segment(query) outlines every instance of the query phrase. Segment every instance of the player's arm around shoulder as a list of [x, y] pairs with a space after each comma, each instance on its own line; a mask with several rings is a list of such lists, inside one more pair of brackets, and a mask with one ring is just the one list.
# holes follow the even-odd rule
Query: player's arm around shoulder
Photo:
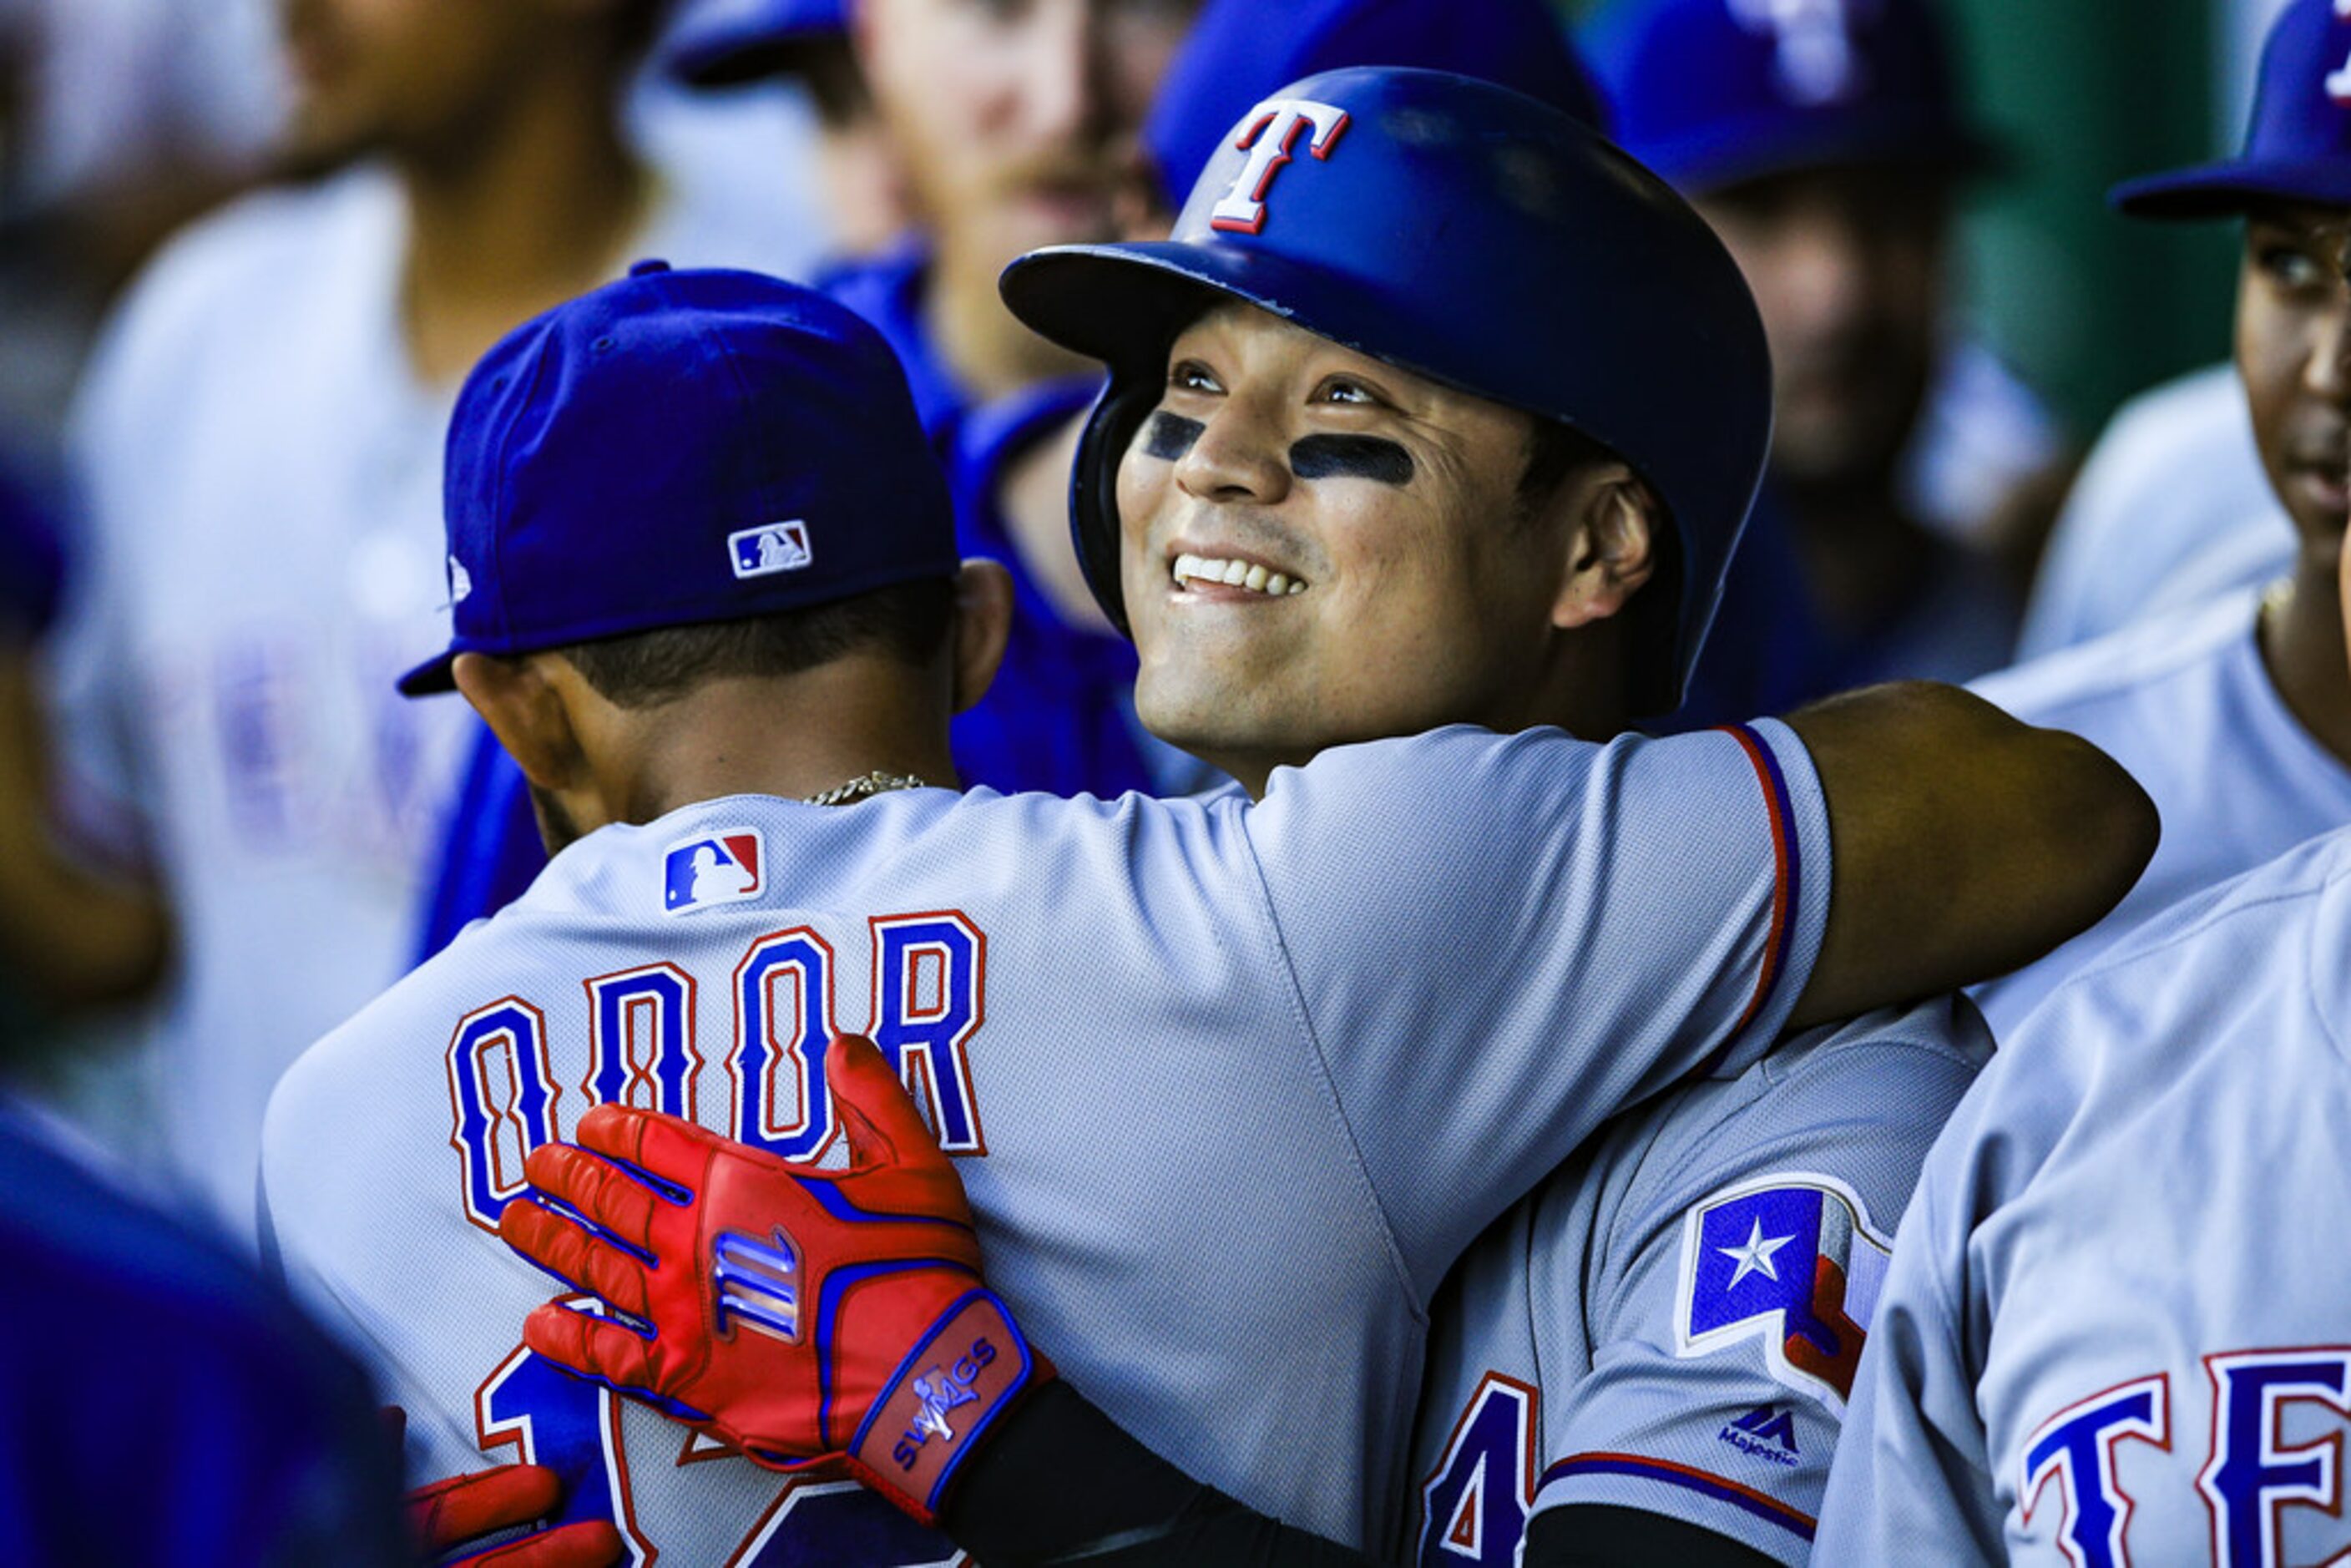
[[[1622, 1145], [1641, 1168], [1606, 1187], [1624, 1195], [1597, 1222], [1604, 1241], [1578, 1274], [1591, 1351], [1589, 1370], [1546, 1384], [1545, 1470], [1528, 1538], [1529, 1568], [1603, 1563], [1801, 1563], [1810, 1561], [1825, 1488], [1896, 1228], [1929, 1147], [1991, 1051], [1990, 1036], [1964, 999], [1945, 998], [1809, 1032], [1740, 1076], [1682, 1091], [1677, 1101], [1637, 1114], [1654, 1119], [1653, 1135]], [[1536, 1311], [1576, 1309], [1538, 1272]]]
[[1787, 721], [1810, 752], [1826, 802], [1834, 856], [1832, 897], [1820, 954], [1790, 1021], [1796, 1028], [1986, 980], [2035, 959], [2102, 918], [2133, 885], [2155, 851], [2160, 826], [2153, 801], [2121, 766], [2079, 736], [2028, 726], [1965, 690], [1928, 683], [1899, 683], [1838, 696], [1790, 716]]

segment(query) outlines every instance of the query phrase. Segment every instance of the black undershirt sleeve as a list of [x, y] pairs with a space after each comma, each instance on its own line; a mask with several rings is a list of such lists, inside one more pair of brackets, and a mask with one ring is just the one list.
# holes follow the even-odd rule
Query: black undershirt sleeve
[[1627, 1564], [1673, 1564], [1675, 1568], [1776, 1568], [1776, 1560], [1728, 1538], [1677, 1519], [1627, 1508], [1592, 1503], [1548, 1509], [1533, 1517], [1527, 1536], [1522, 1568], [1619, 1568]]
[[1112, 1568], [1365, 1568], [1374, 1560], [1244, 1508], [1155, 1456], [1062, 1381], [1040, 1387], [1003, 1417], [1003, 1425], [970, 1459], [947, 1500], [941, 1525], [958, 1546], [988, 1568], [1042, 1568], [1063, 1564]]
[[[1374, 1559], [1253, 1511], [1186, 1474], [1143, 1446], [1063, 1381], [1039, 1389], [1012, 1410], [957, 1479], [942, 1517], [942, 1527], [976, 1562], [998, 1568], [1372, 1568]], [[1679, 1521], [1629, 1509], [1585, 1505], [1538, 1514], [1528, 1538], [1524, 1568], [1604, 1568], [1668, 1563], [1678, 1568], [1771, 1568], [1772, 1560], [1736, 1542]]]

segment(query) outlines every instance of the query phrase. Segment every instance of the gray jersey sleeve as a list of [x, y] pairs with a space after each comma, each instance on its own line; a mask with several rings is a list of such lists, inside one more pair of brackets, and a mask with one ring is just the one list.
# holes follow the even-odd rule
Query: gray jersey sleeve
[[1464, 727], [1326, 751], [1306, 768], [1278, 772], [1249, 830], [1275, 926], [1296, 980], [1300, 1012], [1415, 1279], [1429, 1293], [1461, 1247], [1617, 1110], [1711, 1062], [1745, 1061], [1774, 1039], [1817, 958], [1831, 884], [1826, 810], [1808, 753], [1789, 728], [1769, 722], [1664, 740], [1627, 737], [1603, 747], [1545, 730], [1504, 737]]
[[1823, 1501], [1817, 1547], [1823, 1563], [1896, 1562], [1918, 1542], [1935, 1542], [1948, 1563], [2005, 1563], [2001, 1511], [1991, 1486], [1986, 1430], [1976, 1404], [1976, 1382], [1988, 1324], [1963, 1313], [1971, 1221], [1962, 1206], [1980, 1182], [1998, 1183], [2000, 1160], [1980, 1168], [1985, 1117], [1995, 1080], [1988, 1074], [1959, 1107], [1936, 1144], [1903, 1223], [1856, 1379], [1844, 1437]]
[[[1612, 1504], [1678, 1518], [1792, 1564], [1806, 1562], [1872, 1306], [1884, 1279], [1895, 1228], [1937, 1132], [1991, 1053], [1991, 1040], [1973, 1007], [1954, 997], [1811, 1032], [1733, 1083], [1684, 1091], [1687, 1107], [1638, 1123], [1646, 1136], [1611, 1135], [1584, 1182], [1599, 1241], [1583, 1273], [1591, 1369], [1570, 1383], [1545, 1368], [1547, 1467], [1536, 1510], [1577, 1504]], [[1574, 1312], [1577, 1302], [1536, 1301], [1535, 1311]], [[1538, 1271], [1539, 1281], [1573, 1278], [1564, 1270]]]

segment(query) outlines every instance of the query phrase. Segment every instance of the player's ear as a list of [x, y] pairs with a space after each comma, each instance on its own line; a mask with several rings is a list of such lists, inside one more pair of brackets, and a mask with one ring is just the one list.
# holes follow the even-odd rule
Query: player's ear
[[1561, 488], [1554, 504], [1568, 507], [1564, 568], [1552, 609], [1552, 624], [1565, 631], [1617, 614], [1655, 572], [1656, 537], [1664, 518], [1661, 504], [1647, 485], [1626, 465], [1613, 461], [1596, 465]]
[[999, 562], [980, 559], [964, 560], [956, 580], [953, 696], [953, 710], [960, 714], [980, 701], [994, 680], [1006, 649], [1014, 612], [1014, 588], [1008, 572]]
[[581, 748], [560, 690], [549, 678], [541, 657], [508, 658], [464, 652], [454, 662], [451, 674], [459, 691], [482, 717], [532, 785], [546, 790], [563, 789], [574, 783], [582, 760]]

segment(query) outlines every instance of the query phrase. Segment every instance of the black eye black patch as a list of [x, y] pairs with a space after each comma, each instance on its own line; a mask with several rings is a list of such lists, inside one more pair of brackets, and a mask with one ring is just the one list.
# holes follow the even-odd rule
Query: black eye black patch
[[1153, 458], [1172, 462], [1180, 461], [1187, 455], [1204, 432], [1206, 426], [1199, 422], [1161, 411], [1153, 414], [1147, 427], [1145, 452]]
[[1302, 437], [1291, 446], [1289, 458], [1292, 471], [1300, 479], [1313, 480], [1335, 477], [1359, 478], [1395, 486], [1406, 486], [1416, 477], [1416, 464], [1404, 446], [1384, 438], [1365, 435], [1322, 434]]

